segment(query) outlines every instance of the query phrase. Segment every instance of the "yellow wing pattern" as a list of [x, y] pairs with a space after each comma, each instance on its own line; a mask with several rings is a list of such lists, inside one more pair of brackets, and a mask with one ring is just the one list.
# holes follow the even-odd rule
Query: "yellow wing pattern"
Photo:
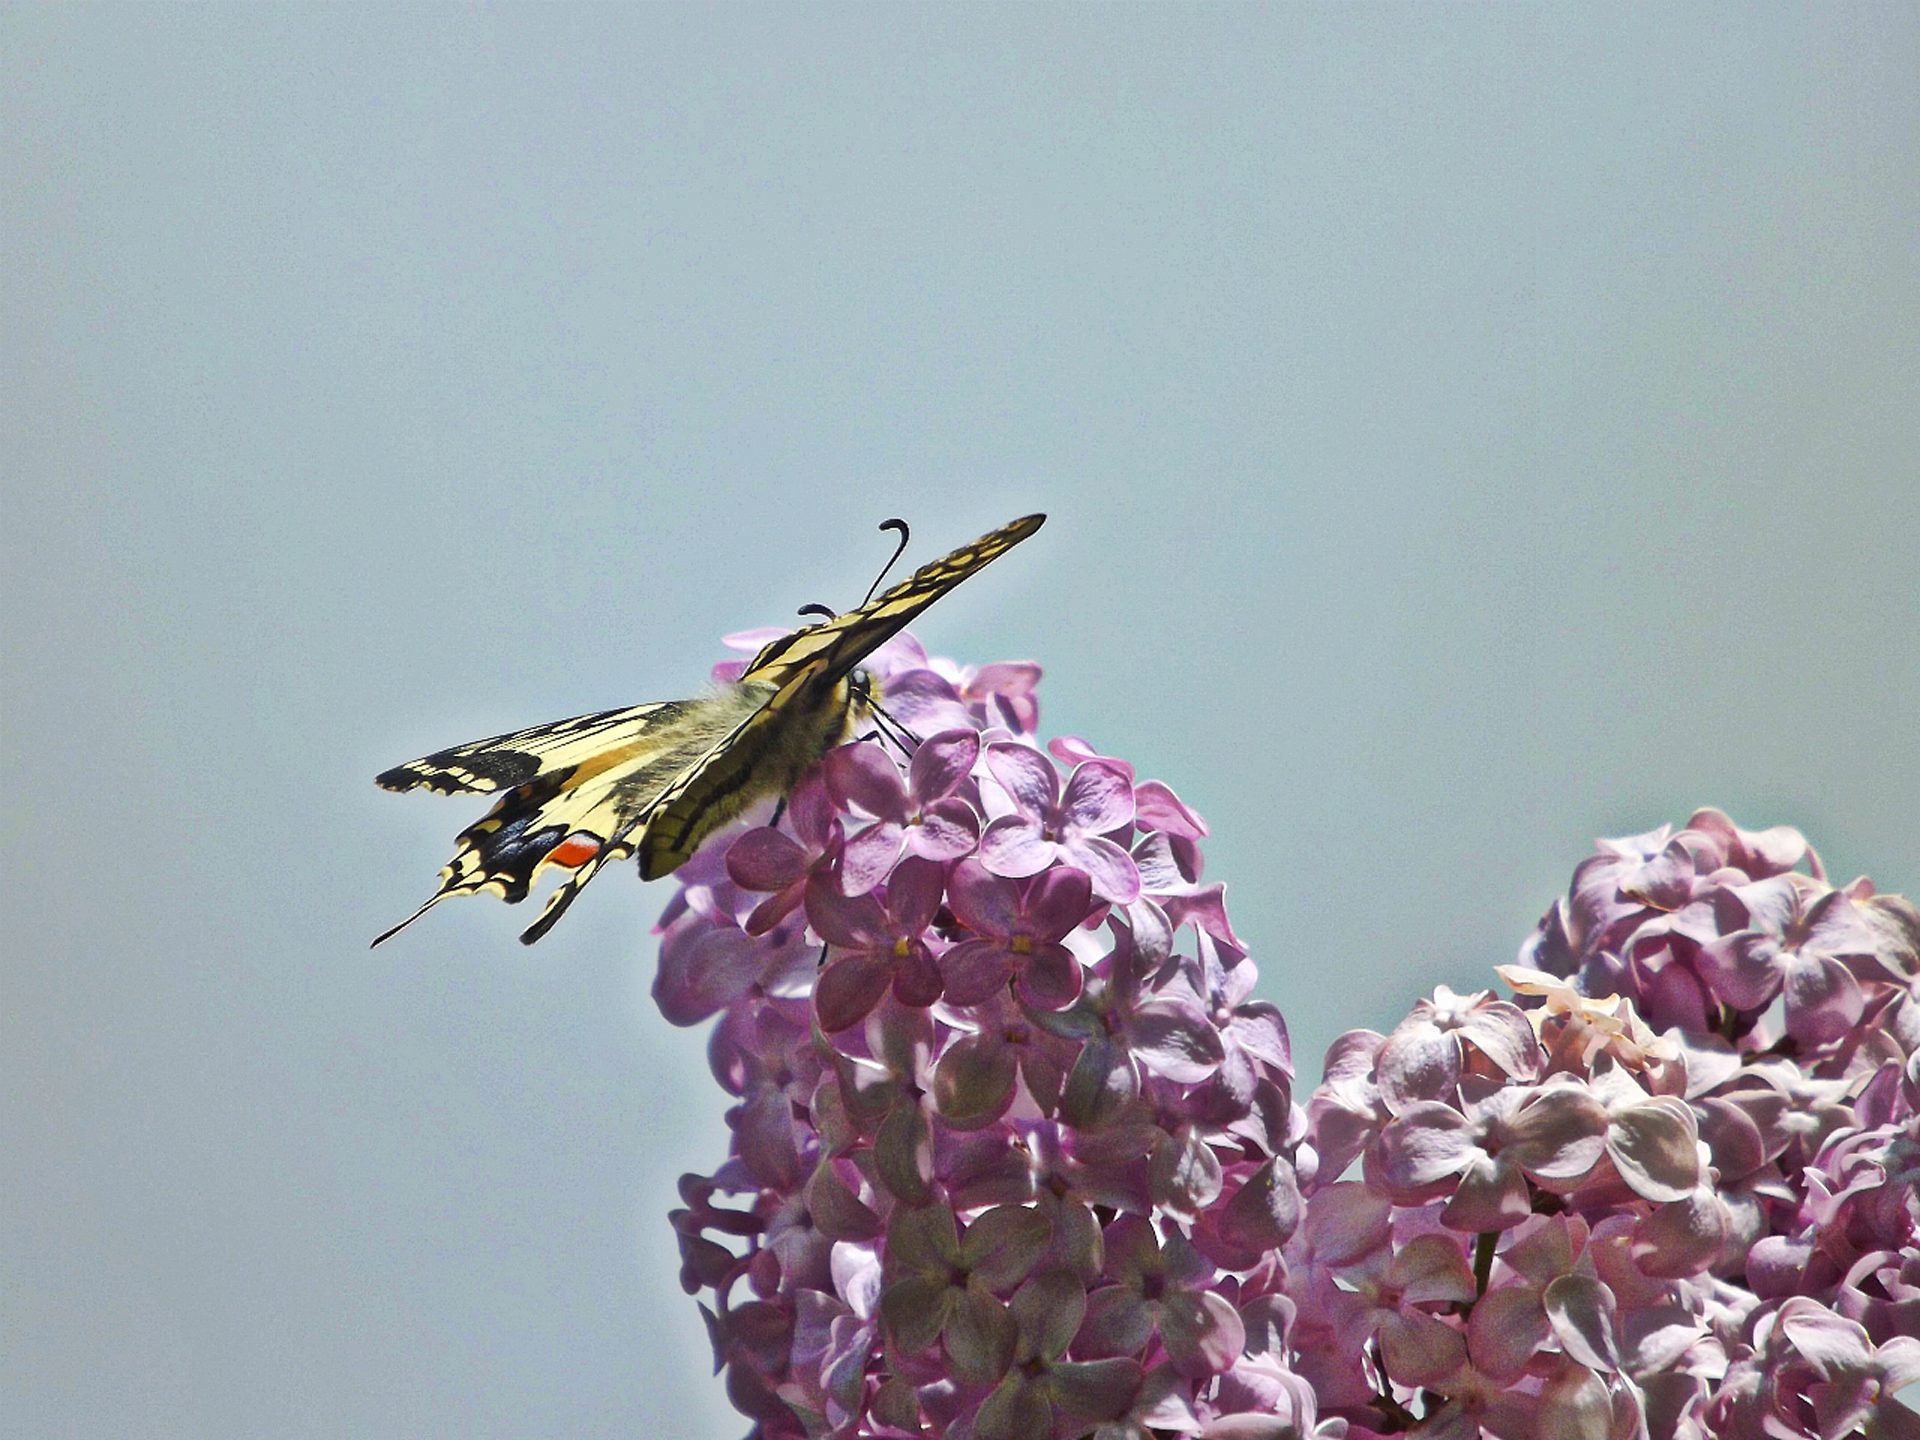
[[548, 931], [588, 881], [606, 864], [639, 853], [641, 876], [652, 880], [678, 869], [710, 834], [761, 798], [789, 791], [806, 769], [847, 736], [864, 711], [863, 689], [850, 681], [860, 662], [949, 590], [1040, 528], [1045, 516], [1032, 514], [928, 564], [857, 610], [775, 639], [756, 655], [738, 681], [697, 700], [645, 704], [576, 717], [450, 748], [382, 772], [376, 783], [398, 792], [423, 786], [444, 793], [505, 791], [484, 818], [461, 833], [436, 890], [419, 909], [372, 942], [378, 945], [447, 896], [489, 892], [517, 904], [548, 866], [571, 872], [520, 939], [531, 944]]

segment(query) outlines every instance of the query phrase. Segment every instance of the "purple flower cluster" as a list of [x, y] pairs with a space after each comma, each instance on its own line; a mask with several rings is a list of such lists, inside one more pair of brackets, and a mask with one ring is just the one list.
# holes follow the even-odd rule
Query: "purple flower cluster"
[[776, 822], [717, 836], [686, 868], [664, 919], [656, 1000], [676, 1024], [716, 1017], [709, 1059], [730, 1095], [731, 1155], [715, 1176], [682, 1179], [682, 1282], [702, 1303], [730, 1397], [764, 1440], [933, 1436], [953, 1440], [1354, 1437], [1413, 1432], [1438, 1437], [1920, 1436], [1893, 1393], [1919, 1376], [1920, 914], [1862, 881], [1836, 891], [1792, 831], [1749, 834], [1707, 811], [1681, 831], [1604, 843], [1505, 974], [1517, 1001], [1439, 990], [1389, 1036], [1356, 1030], [1334, 1044], [1321, 1088], [1296, 1105], [1287, 1034], [1200, 863], [1204, 823], [1165, 786], [1071, 738], [1038, 744], [1037, 666], [953, 667], [901, 636], [871, 660], [886, 710], [922, 738], [907, 758], [871, 739], [840, 747], [799, 784]]

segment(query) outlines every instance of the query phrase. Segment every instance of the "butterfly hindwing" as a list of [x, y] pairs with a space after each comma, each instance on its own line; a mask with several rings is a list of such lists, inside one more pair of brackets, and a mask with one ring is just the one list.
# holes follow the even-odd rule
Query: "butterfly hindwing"
[[844, 739], [866, 704], [866, 687], [851, 676], [858, 664], [947, 591], [1038, 529], [1045, 518], [1035, 514], [930, 563], [855, 611], [778, 638], [757, 653], [739, 680], [705, 697], [598, 712], [450, 748], [382, 772], [376, 783], [398, 791], [424, 786], [443, 793], [502, 792], [486, 816], [461, 833], [435, 892], [418, 911], [373, 941], [376, 946], [447, 896], [489, 892], [517, 904], [547, 867], [569, 872], [521, 939], [529, 944], [544, 935], [601, 867], [639, 852], [642, 878], [659, 878], [682, 866], [706, 838], [757, 800], [789, 791], [803, 772]]
[[698, 700], [656, 703], [567, 720], [453, 748], [388, 771], [379, 780], [390, 788], [418, 785], [479, 790], [473, 776], [533, 771], [532, 777], [506, 791], [487, 814], [457, 837], [455, 855], [442, 870], [436, 892], [410, 917], [378, 938], [384, 940], [447, 896], [491, 892], [513, 904], [523, 900], [544, 866], [572, 870], [572, 879], [551, 897], [543, 918], [556, 916], [580, 886], [606, 863], [633, 853], [632, 828], [664, 791], [707, 756], [726, 734], [760, 708], [751, 692], [737, 686]]

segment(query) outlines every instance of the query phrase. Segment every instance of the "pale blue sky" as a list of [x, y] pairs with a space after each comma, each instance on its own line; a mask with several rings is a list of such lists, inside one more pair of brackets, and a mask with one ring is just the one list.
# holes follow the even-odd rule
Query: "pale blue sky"
[[1838, 872], [1920, 891], [1915, 532], [1920, 528], [1920, 22], [1912, 5], [1718, 7], [0, 7], [6, 736], [19, 788], [6, 810], [7, 982], [0, 1136], [0, 1432], [41, 1437], [735, 1435], [665, 1223], [676, 1174], [717, 1164], [726, 1141], [701, 1042], [651, 1011], [652, 921], [671, 889], [609, 874], [534, 951], [513, 939], [531, 915], [482, 900], [449, 904], [375, 953], [365, 942], [420, 901], [474, 805], [376, 792], [374, 772], [430, 748], [522, 724], [698, 689], [722, 633], [857, 599], [886, 548], [876, 523], [906, 515], [920, 560], [1035, 508], [1049, 527], [928, 614], [922, 636], [961, 660], [1038, 659], [1046, 730], [1078, 733], [1170, 784], [1211, 822], [1210, 867], [1294, 1032], [1307, 1089], [1341, 1029], [1389, 1025], [1432, 984], [1486, 985], [1598, 835], [1642, 830], [1715, 802], [1749, 825], [1800, 824]]

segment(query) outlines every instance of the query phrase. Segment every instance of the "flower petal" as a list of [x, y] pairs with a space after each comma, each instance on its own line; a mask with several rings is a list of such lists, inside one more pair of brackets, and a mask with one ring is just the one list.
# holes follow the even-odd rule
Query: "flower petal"
[[1052, 864], [1058, 852], [1057, 844], [1043, 839], [1039, 823], [1016, 815], [995, 818], [982, 834], [979, 847], [979, 862], [994, 874], [1012, 878], [1023, 878], [1040, 872]]
[[1058, 771], [1047, 757], [1028, 746], [1001, 741], [987, 747], [985, 763], [988, 770], [1024, 817], [1042, 824], [1052, 820], [1060, 795]]
[[1069, 779], [1060, 803], [1060, 815], [1063, 826], [1094, 834], [1100, 834], [1133, 824], [1135, 807], [1130, 768], [1113, 760], [1099, 759], [1086, 761], [1077, 767]]
[[915, 751], [909, 766], [909, 790], [914, 801], [922, 807], [952, 794], [967, 778], [979, 756], [980, 740], [978, 732], [971, 729], [954, 729], [928, 737]]
[[893, 759], [874, 742], [862, 742], [841, 746], [828, 753], [823, 767], [829, 792], [843, 809], [858, 808], [874, 818], [904, 823], [908, 815], [907, 792]]

